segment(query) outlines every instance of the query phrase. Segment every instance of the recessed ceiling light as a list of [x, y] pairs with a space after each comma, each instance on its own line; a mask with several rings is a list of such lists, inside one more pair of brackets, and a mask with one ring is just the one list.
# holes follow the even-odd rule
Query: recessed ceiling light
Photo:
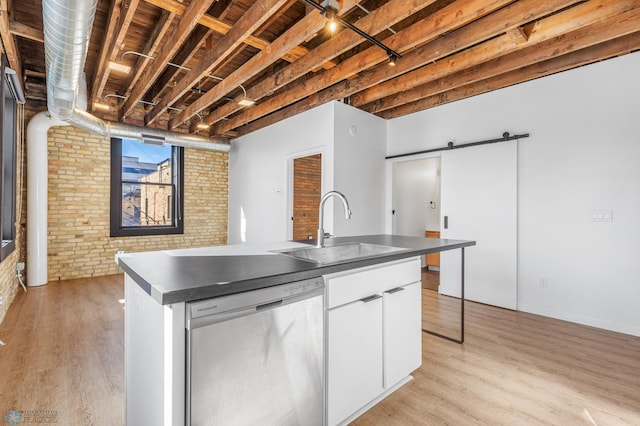
[[113, 70], [114, 71], [126, 74], [129, 74], [131, 70], [131, 67], [123, 64], [111, 61], [109, 63], [109, 69]]
[[237, 103], [240, 105], [246, 107], [254, 105], [256, 102], [252, 100], [247, 98], [244, 98]]

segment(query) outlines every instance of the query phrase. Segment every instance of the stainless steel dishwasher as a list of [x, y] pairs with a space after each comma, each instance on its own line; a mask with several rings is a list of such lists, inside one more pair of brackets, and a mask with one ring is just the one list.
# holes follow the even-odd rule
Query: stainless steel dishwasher
[[323, 313], [324, 283], [321, 277], [252, 291], [195, 302], [187, 304], [187, 377], [186, 424], [194, 426], [213, 425], [322, 425], [324, 412], [324, 344]]

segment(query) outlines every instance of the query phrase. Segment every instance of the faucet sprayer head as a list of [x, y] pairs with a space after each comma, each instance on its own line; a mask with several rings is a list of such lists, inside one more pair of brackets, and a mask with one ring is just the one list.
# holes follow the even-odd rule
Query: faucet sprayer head
[[345, 212], [345, 219], [349, 220], [352, 214], [352, 212], [348, 209], [346, 209]]

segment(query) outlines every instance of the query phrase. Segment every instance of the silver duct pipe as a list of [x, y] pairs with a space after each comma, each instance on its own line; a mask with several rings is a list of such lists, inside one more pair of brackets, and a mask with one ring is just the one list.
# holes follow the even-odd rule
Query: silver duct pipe
[[92, 27], [98, 0], [42, 0], [45, 43], [45, 57], [46, 61], [48, 110], [53, 118], [77, 126], [90, 132], [108, 137], [117, 137], [141, 140], [151, 139], [157, 143], [161, 142], [177, 146], [228, 152], [231, 146], [224, 141], [213, 141], [209, 138], [114, 122], [105, 121], [82, 110], [76, 106]]

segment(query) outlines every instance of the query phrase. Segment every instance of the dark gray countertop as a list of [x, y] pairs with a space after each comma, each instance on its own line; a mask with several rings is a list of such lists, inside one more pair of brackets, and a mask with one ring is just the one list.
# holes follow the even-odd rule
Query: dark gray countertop
[[269, 252], [275, 250], [299, 247], [305, 247], [304, 243], [286, 242], [260, 246], [243, 245], [181, 250], [135, 253], [120, 255], [117, 259], [119, 266], [143, 289], [162, 305], [187, 302], [258, 289], [347, 270], [430, 253], [461, 248], [476, 245], [475, 241], [440, 239], [386, 235], [367, 235], [363, 236], [332, 238], [326, 241], [326, 245], [354, 242], [383, 245], [404, 248], [402, 250], [367, 258], [330, 264], [319, 264]]

